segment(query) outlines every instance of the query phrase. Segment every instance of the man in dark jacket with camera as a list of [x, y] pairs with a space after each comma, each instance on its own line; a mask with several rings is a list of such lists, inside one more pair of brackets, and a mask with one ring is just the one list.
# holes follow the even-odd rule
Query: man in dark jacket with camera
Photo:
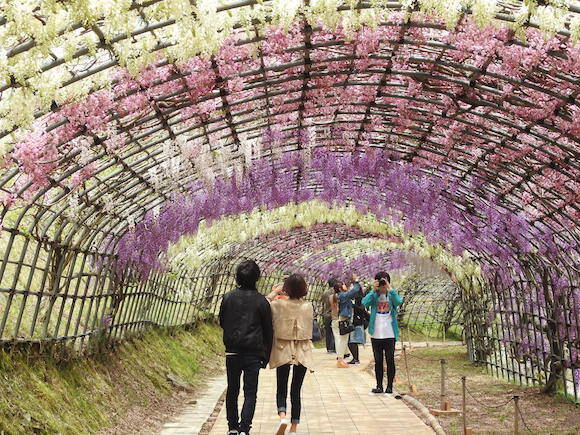
[[[224, 295], [220, 309], [219, 318], [220, 324], [223, 329], [223, 340], [225, 345], [226, 355], [227, 383], [226, 406], [229, 430], [228, 434], [249, 434], [255, 410], [258, 385], [259, 368], [265, 368], [269, 360], [273, 341], [273, 329], [270, 303], [257, 291], [256, 284], [260, 277], [260, 269], [254, 261], [244, 261], [237, 267], [236, 276], [238, 288]], [[238, 399], [240, 387], [240, 378], [243, 372], [244, 386], [244, 402], [241, 413], [241, 417], [238, 421]]]

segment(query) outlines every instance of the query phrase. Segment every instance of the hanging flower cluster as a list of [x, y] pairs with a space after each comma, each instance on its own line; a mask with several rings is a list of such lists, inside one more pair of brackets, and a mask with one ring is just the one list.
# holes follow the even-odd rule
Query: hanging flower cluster
[[[363, 253], [352, 257], [342, 256], [340, 249], [335, 247], [331, 253], [335, 259], [330, 261], [326, 258], [322, 261], [316, 261], [312, 259], [308, 259], [305, 264], [310, 276], [314, 276], [321, 280], [325, 280], [332, 276], [343, 281], [348, 281], [353, 273], [365, 278], [370, 279], [379, 271], [384, 270], [393, 271], [402, 269], [409, 266], [401, 251], [367, 253]], [[299, 268], [295, 269], [299, 271], [303, 269]], [[320, 254], [316, 256], [320, 258]]]
[[[318, 262], [334, 258], [354, 257], [367, 253], [404, 250], [432, 260], [439, 264], [459, 282], [472, 279], [481, 280], [481, 271], [478, 264], [465, 257], [456, 257], [441, 247], [432, 245], [420, 234], [406, 234], [399, 225], [393, 225], [387, 221], [380, 221], [372, 214], [364, 214], [352, 206], [331, 205], [315, 200], [299, 203], [291, 203], [269, 210], [257, 209], [249, 213], [223, 217], [211, 223], [201, 222], [197, 234], [181, 237], [178, 242], [170, 246], [166, 255], [168, 264], [164, 266], [176, 271], [195, 270], [223, 257], [247, 256], [249, 252], [259, 252], [260, 259], [266, 252], [271, 254], [269, 261], [262, 260], [262, 266], [266, 272], [289, 268], [288, 264], [314, 271]], [[355, 239], [350, 241], [340, 242], [348, 239]], [[316, 253], [305, 252], [311, 250]]]
[[[325, 202], [351, 202], [366, 211], [370, 211], [380, 218], [389, 218], [395, 223], [401, 221], [405, 232], [422, 232], [430, 243], [440, 243], [451, 248], [457, 255], [465, 250], [490, 257], [494, 260], [483, 267], [486, 272], [497, 271], [495, 261], [503, 265], [503, 278], [508, 284], [514, 270], [518, 274], [522, 272], [521, 256], [539, 252], [547, 258], [558, 259], [561, 251], [549, 229], [532, 225], [523, 216], [504, 210], [496, 196], [477, 200], [464, 206], [474, 208], [475, 213], [468, 215], [454, 205], [457, 198], [450, 197], [450, 192], [457, 192], [457, 186], [448, 180], [425, 176], [415, 166], [391, 161], [387, 154], [337, 154], [318, 150], [313, 153], [309, 168], [304, 168], [299, 153], [286, 153], [278, 170], [273, 170], [267, 159], [258, 160], [243, 178], [219, 179], [210, 191], [199, 184], [192, 185], [192, 193], [176, 199], [165, 207], [156, 219], [151, 212], [138, 224], [135, 232], [128, 233], [119, 243], [120, 266], [134, 262], [144, 270], [159, 266], [160, 253], [183, 234], [195, 234], [201, 221], [211, 222], [225, 215], [233, 215], [250, 211], [258, 207], [270, 209], [292, 202], [300, 202], [316, 198]], [[373, 184], [362, 184], [359, 179], [366, 174], [373, 174]], [[296, 172], [299, 168], [301, 172], [300, 185], [296, 185]], [[568, 245], [571, 250], [577, 247]]]
[[[2, 129], [25, 125], [33, 120], [35, 111], [47, 111], [55, 100], [58, 104], [83, 97], [91, 91], [108, 84], [111, 76], [107, 63], [111, 55], [122, 66], [135, 74], [159, 54], [170, 59], [183, 61], [200, 54], [208, 55], [216, 52], [222, 42], [234, 32], [248, 34], [254, 31], [257, 22], [260, 30], [271, 23], [286, 29], [299, 17], [304, 17], [311, 26], [322, 24], [333, 29], [341, 27], [351, 34], [363, 24], [377, 24], [396, 6], [387, 2], [372, 2], [363, 8], [354, 8], [349, 1], [313, 0], [307, 3], [300, 0], [274, 0], [252, 4], [234, 4], [213, 0], [202, 0], [192, 3], [187, 0], [137, 3], [125, 0], [75, 0], [71, 2], [33, 0], [24, 2], [8, 2], [2, 6], [3, 23], [0, 38], [7, 51], [0, 56], [0, 83], [14, 84], [1, 109]], [[519, 10], [508, 9], [495, 0], [475, 0], [467, 2], [442, 0], [401, 1], [407, 20], [415, 10], [441, 17], [450, 29], [461, 23], [467, 5], [471, 6], [472, 20], [481, 26], [508, 25], [518, 31], [529, 22], [539, 27], [544, 36], [561, 31], [569, 32], [574, 42], [580, 38], [580, 16], [569, 12], [566, 0], [525, 1]], [[94, 67], [94, 73], [80, 80], [79, 73], [84, 73], [85, 63]], [[495, 19], [500, 12], [511, 16], [512, 21]], [[154, 28], [154, 34], [143, 27], [145, 22]]]
[[[216, 175], [215, 165], [221, 173], [237, 171], [262, 155], [278, 155], [284, 149], [298, 145], [303, 149], [303, 159], [308, 162], [313, 146], [340, 151], [383, 145], [385, 138], [398, 145], [392, 156], [406, 157], [419, 166], [445, 168], [454, 162], [473, 167], [473, 176], [496, 179], [500, 195], [511, 195], [531, 219], [552, 219], [552, 225], [572, 228], [578, 217], [578, 170], [571, 160], [580, 126], [580, 111], [570, 97], [577, 94], [577, 84], [562, 77], [575, 76], [580, 68], [578, 47], [558, 35], [547, 39], [534, 29], [525, 30], [527, 44], [519, 43], [511, 30], [489, 26], [482, 30], [472, 18], [463, 18], [454, 30], [435, 30], [419, 26], [405, 27], [405, 15], [399, 12], [388, 15], [388, 25], [373, 27], [328, 26], [312, 31], [310, 57], [310, 85], [305, 88], [303, 107], [299, 101], [302, 93], [304, 65], [280, 67], [304, 60], [302, 51], [293, 49], [303, 43], [303, 24], [266, 28], [262, 41], [243, 44], [239, 34], [222, 41], [214, 55], [204, 54], [171, 63], [157, 56], [135, 76], [129, 69], [116, 69], [112, 87], [95, 92], [84, 100], [66, 105], [34, 124], [32, 132], [16, 143], [9, 162], [18, 166], [20, 176], [3, 202], [14, 205], [13, 197], [28, 201], [53, 184], [76, 190], [99, 171], [102, 155], [115, 157], [133, 149], [132, 137], [142, 135], [143, 120], [163, 110], [179, 110], [179, 118], [191, 130], [192, 138], [176, 145], [170, 136], [164, 140], [175, 150], [165, 154], [164, 178], [155, 167], [149, 176], [168, 179], [164, 184], [151, 180], [158, 190], [169, 190], [181, 179], [195, 173], [211, 185]], [[269, 124], [255, 134], [240, 133], [238, 154], [230, 154], [227, 147], [231, 142], [224, 102], [236, 113], [266, 119]], [[433, 38], [448, 41], [444, 71], [433, 56], [416, 47], [429, 47]], [[261, 77], [256, 51], [263, 54], [271, 97], [266, 98], [262, 88], [251, 84]], [[418, 147], [400, 138], [427, 131], [428, 138]], [[388, 79], [395, 87], [379, 89], [386, 68], [390, 71]], [[402, 34], [414, 37], [415, 46], [397, 44]], [[466, 77], [470, 67], [486, 70], [480, 74], [475, 70]], [[551, 198], [540, 203], [536, 198]]]

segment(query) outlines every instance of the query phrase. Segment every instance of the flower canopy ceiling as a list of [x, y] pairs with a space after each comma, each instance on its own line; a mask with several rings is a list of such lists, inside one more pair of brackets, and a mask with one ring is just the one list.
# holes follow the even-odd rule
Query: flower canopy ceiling
[[[578, 160], [580, 52], [580, 9], [575, 1], [413, 0], [399, 2], [377, 1], [185, 1], [77, 0], [69, 2], [31, 0], [5, 3], [0, 14], [1, 139], [4, 152], [0, 182], [5, 228], [97, 251], [119, 239], [150, 211], [157, 218], [165, 204], [212, 187], [217, 180], [252, 179], [252, 167], [268, 165], [282, 174], [293, 173], [285, 188], [299, 190], [304, 177], [313, 193], [318, 189], [309, 162], [316, 149], [337, 157], [343, 154], [372, 156], [374, 148], [392, 166], [373, 169], [412, 173], [418, 189], [434, 182], [440, 201], [461, 211], [460, 224], [481, 218], [481, 205], [490, 204], [501, 213], [512, 213], [542, 233], [550, 229], [558, 245], [578, 243]], [[372, 186], [377, 173], [348, 174], [349, 185]], [[300, 154], [302, 163], [292, 166], [281, 157], [288, 152]], [[400, 188], [396, 180], [389, 180], [389, 190]], [[342, 194], [341, 202], [353, 200]]]

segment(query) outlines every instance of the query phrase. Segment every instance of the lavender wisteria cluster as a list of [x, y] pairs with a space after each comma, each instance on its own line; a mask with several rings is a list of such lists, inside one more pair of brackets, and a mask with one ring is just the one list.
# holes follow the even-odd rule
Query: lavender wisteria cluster
[[[235, 177], [218, 179], [211, 188], [200, 183], [191, 184], [189, 194], [177, 196], [167, 203], [157, 217], [151, 210], [135, 228], [120, 240], [117, 250], [120, 267], [130, 263], [146, 275], [150, 270], [160, 267], [160, 254], [183, 235], [195, 233], [201, 220], [210, 222], [224, 216], [247, 212], [257, 207], [271, 209], [288, 203], [317, 199], [330, 203], [351, 203], [363, 211], [373, 213], [378, 218], [401, 222], [407, 232], [422, 232], [430, 243], [441, 243], [457, 254], [467, 251], [478, 256], [486, 273], [497, 272], [507, 285], [523, 272], [521, 257], [527, 255], [539, 255], [551, 262], [558, 263], [561, 251], [577, 251], [577, 241], [557, 242], [555, 235], [549, 228], [532, 224], [521, 214], [512, 212], [503, 207], [498, 197], [488, 193], [483, 197], [465, 194], [471, 187], [473, 191], [484, 192], [480, 186], [461, 187], [452, 177], [444, 178], [431, 177], [412, 165], [394, 161], [388, 152], [362, 153], [333, 153], [315, 149], [307, 167], [299, 153], [287, 153], [273, 165], [268, 157], [257, 160], [240, 180]], [[464, 207], [457, 207], [455, 203], [463, 203]]]
[[344, 257], [340, 248], [336, 248], [319, 252], [305, 258], [295, 264], [291, 267], [298, 273], [302, 270], [307, 270], [309, 275], [317, 278], [321, 280], [325, 280], [332, 276], [342, 281], [346, 281], [350, 280], [353, 274], [366, 278], [374, 276], [378, 270], [382, 270], [391, 271], [403, 269], [409, 265], [404, 251], [396, 250], [385, 252], [364, 253], [350, 257]]

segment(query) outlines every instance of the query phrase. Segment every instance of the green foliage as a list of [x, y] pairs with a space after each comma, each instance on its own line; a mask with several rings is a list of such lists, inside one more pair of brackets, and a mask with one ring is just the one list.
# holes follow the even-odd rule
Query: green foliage
[[19, 352], [0, 351], [0, 431], [10, 434], [31, 433], [55, 433], [72, 434], [93, 433], [102, 428], [115, 424], [117, 418], [136, 406], [147, 406], [153, 397], [166, 396], [172, 393], [172, 386], [166, 381], [166, 375], [170, 373], [194, 387], [199, 386], [209, 374], [221, 369], [223, 349], [219, 327], [203, 324], [193, 331], [177, 330], [151, 330], [142, 337], [122, 344], [114, 352], [95, 357], [79, 359], [63, 362], [53, 358], [28, 356]]

